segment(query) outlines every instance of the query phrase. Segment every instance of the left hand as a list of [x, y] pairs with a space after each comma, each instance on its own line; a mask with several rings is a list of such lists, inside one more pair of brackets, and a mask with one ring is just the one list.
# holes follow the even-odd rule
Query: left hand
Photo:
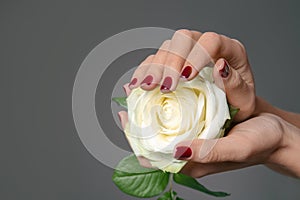
[[211, 63], [215, 64], [213, 75], [216, 85], [225, 91], [229, 103], [233, 106], [240, 109], [239, 113], [235, 116], [234, 120], [238, 122], [247, 119], [253, 115], [256, 107], [255, 94], [255, 88], [254, 81], [245, 47], [239, 41], [214, 32], [207, 32], [203, 33], [191, 30], [182, 29], [175, 32], [171, 40], [166, 40], [157, 51], [155, 55], [148, 56], [139, 66], [135, 71], [132, 77], [129, 85], [130, 89], [140, 87], [145, 90], [151, 90], [159, 86], [164, 93], [172, 91], [176, 89], [179, 80], [185, 81], [194, 79], [204, 67]]

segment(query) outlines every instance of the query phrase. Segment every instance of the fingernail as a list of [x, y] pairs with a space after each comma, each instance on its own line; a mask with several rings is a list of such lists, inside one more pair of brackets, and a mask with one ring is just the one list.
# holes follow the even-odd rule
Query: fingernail
[[166, 77], [163, 82], [160, 89], [162, 92], [166, 92], [170, 91], [170, 90], [172, 83], [172, 78], [170, 77]]
[[224, 62], [223, 66], [219, 71], [220, 76], [223, 78], [227, 78], [229, 74], [229, 67], [227, 61], [224, 60]]
[[174, 157], [175, 158], [179, 160], [185, 160], [191, 156], [192, 155], [192, 151], [190, 147], [184, 146], [180, 146], [176, 147], [176, 149]]
[[141, 85], [146, 84], [146, 85], [150, 85], [151, 84], [153, 80], [153, 76], [149, 75], [141, 82]]
[[128, 86], [130, 88], [133, 86], [137, 83], [137, 78], [136, 78], [132, 79], [132, 80]]
[[181, 77], [186, 79], [189, 78], [190, 74], [191, 76], [192, 71], [192, 67], [190, 66], [186, 66], [182, 72], [181, 75]]

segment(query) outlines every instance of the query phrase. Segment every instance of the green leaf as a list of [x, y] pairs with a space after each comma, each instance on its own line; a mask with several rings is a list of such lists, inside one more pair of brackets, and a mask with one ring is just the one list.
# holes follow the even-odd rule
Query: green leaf
[[212, 191], [208, 189], [202, 185], [195, 179], [189, 176], [182, 174], [177, 173], [179, 174], [173, 174], [173, 180], [177, 183], [191, 188], [205, 193], [216, 197], [222, 197], [229, 196], [230, 194], [223, 192], [216, 191]]
[[150, 169], [141, 167], [137, 159], [134, 155], [132, 155], [125, 158], [119, 163], [114, 172], [113, 177], [113, 181], [120, 190], [127, 194], [137, 197], [147, 198], [156, 196], [162, 193], [165, 189], [168, 184], [169, 180], [169, 173], [164, 172], [160, 170]]
[[111, 99], [118, 104], [118, 105], [123, 107], [127, 109], [127, 103], [126, 98], [128, 97], [115, 97]]
[[234, 106], [229, 105], [229, 110], [231, 119], [227, 119], [223, 127], [226, 131], [227, 134], [228, 130], [232, 127], [233, 120], [236, 115], [239, 111], [241, 109], [237, 108], [232, 107]]

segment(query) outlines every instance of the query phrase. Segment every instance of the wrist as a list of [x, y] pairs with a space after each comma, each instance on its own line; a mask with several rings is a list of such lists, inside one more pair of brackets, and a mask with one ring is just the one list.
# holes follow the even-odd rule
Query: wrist
[[300, 114], [294, 113], [280, 109], [272, 105], [260, 97], [256, 96], [255, 99], [255, 106], [254, 111], [251, 116], [251, 117], [255, 117], [261, 114], [262, 113], [268, 113], [276, 115], [280, 117], [284, 120], [290, 123], [299, 128], [300, 128]]
[[300, 178], [300, 159], [299, 155], [300, 149], [300, 129], [293, 125], [287, 122], [280, 118], [280, 121], [282, 129], [282, 139], [281, 139], [277, 149], [271, 154], [269, 158], [265, 164], [270, 168], [280, 173], [294, 177]]

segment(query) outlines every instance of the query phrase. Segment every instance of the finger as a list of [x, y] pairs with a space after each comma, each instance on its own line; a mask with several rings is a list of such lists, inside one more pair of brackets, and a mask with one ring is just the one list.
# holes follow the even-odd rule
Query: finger
[[118, 111], [118, 116], [121, 123], [121, 125], [123, 129], [124, 130], [126, 126], [126, 125], [128, 122], [128, 115], [126, 111], [120, 111], [119, 113]]
[[191, 29], [192, 37], [195, 42], [198, 41], [202, 34], [203, 33], [198, 31], [192, 30]]
[[248, 157], [249, 149], [246, 149], [247, 145], [238, 142], [238, 140], [234, 139], [236, 137], [231, 137], [227, 136], [219, 139], [207, 140], [198, 139], [188, 142], [187, 141], [179, 143], [176, 147], [174, 151], [174, 156], [176, 159], [183, 160], [191, 161], [201, 163], [216, 163], [229, 161], [232, 162], [238, 162], [243, 160]]
[[[181, 70], [181, 74], [180, 78], [184, 80], [187, 80], [190, 76], [194, 70], [194, 74], [195, 73], [198, 71], [195, 69], [193, 70], [192, 63], [191, 65], [187, 59], [186, 59], [185, 63], [183, 65], [183, 69]], [[193, 44], [193, 47], [202, 35], [202, 33], [197, 31], [190, 31], [192, 32], [192, 37], [194, 41]]]
[[145, 90], [151, 90], [153, 89], [160, 83], [162, 76], [164, 68], [164, 63], [168, 53], [168, 51], [170, 44], [170, 40], [166, 40], [161, 46], [153, 58], [150, 65], [145, 73], [142, 81], [140, 84], [141, 84], [141, 88]]
[[163, 80], [161, 87], [161, 91], [164, 92], [169, 92], [175, 90], [179, 79], [181, 70], [185, 61], [195, 42], [194, 41], [192, 32], [188, 30], [184, 29], [176, 31], [171, 40], [170, 46], [166, 58], [164, 65]]
[[251, 163], [228, 162], [215, 163], [211, 163], [205, 164], [194, 162], [190, 161], [192, 162], [189, 162], [184, 166], [180, 172], [181, 173], [182, 173], [195, 178], [199, 178], [207, 175], [214, 174], [227, 171], [239, 169], [247, 167], [251, 165]]
[[[225, 59], [221, 58], [216, 63], [213, 74], [214, 79], [217, 86], [223, 90], [226, 94], [229, 104], [237, 108], [241, 109], [235, 117], [235, 121], [239, 121], [249, 116], [249, 112], [252, 112], [251, 108], [254, 103], [255, 97], [254, 92], [254, 88], [252, 85], [248, 85], [238, 72], [237, 70], [231, 67]], [[246, 95], [249, 98], [245, 98]]]
[[128, 96], [129, 96], [131, 92], [130, 88], [129, 87], [129, 83], [127, 83], [123, 85], [123, 89], [127, 97]]
[[140, 84], [142, 81], [144, 77], [144, 75], [150, 66], [151, 63], [153, 58], [154, 58], [154, 55], [150, 55], [141, 63], [135, 71], [133, 75], [130, 84], [129, 82], [129, 87], [131, 90], [140, 86]]
[[230, 64], [233, 67], [247, 80], [253, 83], [252, 76], [252, 72], [248, 66], [248, 62], [246, 53], [245, 49], [240, 42], [237, 42], [237, 40], [231, 39], [223, 35], [220, 35], [216, 33], [211, 32], [207, 32], [202, 35], [194, 46], [189, 55], [184, 65], [187, 67], [191, 67], [192, 69], [191, 75], [187, 78], [189, 80], [195, 77], [201, 69], [207, 65], [212, 62], [214, 63], [220, 58], [225, 58]]

